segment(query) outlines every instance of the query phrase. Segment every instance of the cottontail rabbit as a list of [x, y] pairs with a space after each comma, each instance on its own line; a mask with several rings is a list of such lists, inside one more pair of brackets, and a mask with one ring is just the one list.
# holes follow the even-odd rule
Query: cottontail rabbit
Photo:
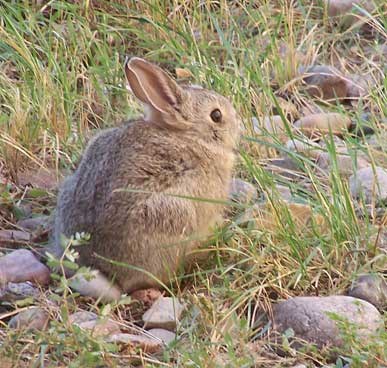
[[[219, 202], [227, 199], [235, 155], [234, 151], [239, 137], [240, 121], [231, 103], [226, 98], [200, 87], [180, 86], [160, 68], [142, 59], [135, 57], [126, 62], [125, 71], [130, 87], [135, 96], [146, 105], [145, 117], [128, 122], [124, 126], [105, 130], [91, 140], [75, 173], [64, 181], [59, 195], [55, 223], [55, 242], [58, 247], [60, 235], [70, 236], [78, 232], [91, 233], [91, 240], [87, 245], [79, 247], [80, 263], [100, 271], [127, 293], [137, 289], [158, 286], [158, 281], [167, 282], [177, 270], [186, 253], [197, 247], [199, 240], [209, 235], [211, 229], [221, 218], [222, 206]], [[135, 268], [119, 266], [97, 257], [97, 255], [128, 265]], [[211, 201], [195, 200], [191, 198], [203, 198]]]

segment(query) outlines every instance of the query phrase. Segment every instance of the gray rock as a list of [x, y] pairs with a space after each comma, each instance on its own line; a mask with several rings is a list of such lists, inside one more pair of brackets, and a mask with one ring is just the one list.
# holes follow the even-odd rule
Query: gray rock
[[23, 219], [18, 221], [17, 223], [18, 227], [22, 228], [24, 230], [28, 231], [33, 232], [39, 229], [47, 229], [49, 226], [49, 217], [47, 216], [37, 216], [39, 217], [35, 217]]
[[304, 140], [298, 139], [296, 139], [288, 140], [285, 145], [288, 150], [310, 157], [314, 158], [321, 152], [321, 148], [318, 144], [311, 140], [307, 138], [302, 139]]
[[387, 305], [387, 283], [382, 275], [374, 274], [366, 274], [358, 277], [353, 283], [351, 287], [348, 291], [348, 295], [357, 298], [367, 301], [372, 304], [381, 311], [386, 309]]
[[295, 160], [289, 157], [285, 157], [283, 158], [279, 158], [273, 159], [267, 162], [266, 166], [266, 170], [267, 170], [273, 174], [280, 176], [284, 178], [296, 181], [301, 179], [305, 176], [300, 169], [300, 167]]
[[279, 197], [283, 200], [287, 201], [291, 201], [292, 199], [292, 194], [290, 189], [289, 188], [289, 187], [281, 185], [276, 185], [275, 187], [277, 192], [278, 192]]
[[49, 315], [43, 308], [34, 307], [23, 311], [11, 318], [8, 324], [10, 328], [21, 330], [43, 330], [47, 327], [49, 320]]
[[181, 315], [184, 309], [184, 305], [179, 302], [176, 298], [168, 297], [160, 297], [151, 307], [150, 309], [145, 312], [142, 318], [144, 324], [144, 328], [148, 329], [159, 328], [173, 331], [175, 330], [179, 321]]
[[348, 177], [353, 174], [356, 169], [361, 169], [366, 167], [370, 164], [366, 160], [360, 157], [352, 158], [350, 155], [336, 154], [335, 160], [328, 152], [321, 152], [317, 157], [316, 163], [319, 168], [328, 173], [337, 165], [337, 169], [339, 173], [344, 176]]
[[305, 136], [310, 137], [317, 138], [332, 134], [341, 136], [343, 133], [347, 132], [351, 125], [351, 119], [347, 115], [339, 113], [319, 113], [307, 115], [302, 117], [294, 123], [294, 127], [300, 130]]
[[[275, 144], [278, 140], [283, 143], [288, 139], [288, 135], [285, 124], [282, 119], [280, 115], [275, 115], [271, 116], [267, 116], [263, 117], [259, 120], [253, 116], [252, 121], [253, 128], [255, 133], [261, 136], [261, 139]], [[287, 124], [291, 130], [291, 125], [288, 121]], [[277, 137], [274, 140], [272, 136]]]
[[9, 282], [4, 288], [0, 289], [0, 301], [14, 302], [15, 301], [24, 299], [29, 298], [37, 299], [40, 295], [40, 291], [29, 282], [15, 283]]
[[231, 181], [230, 190], [230, 196], [231, 200], [241, 204], [245, 204], [249, 203], [257, 198], [257, 189], [251, 184], [240, 179], [236, 178], [235, 178]]
[[340, 331], [335, 321], [327, 315], [333, 313], [341, 317], [358, 326], [357, 331], [358, 335], [362, 338], [366, 338], [383, 325], [381, 316], [377, 309], [371, 304], [365, 301], [347, 296], [329, 296], [327, 297], [296, 297], [280, 303], [274, 306], [273, 311], [273, 327], [276, 332], [283, 333], [288, 329], [292, 329], [296, 337], [317, 345], [320, 348], [327, 346], [342, 347], [343, 341], [340, 335]]
[[364, 18], [365, 12], [357, 9], [365, 9], [367, 13], [372, 13], [375, 8], [375, 4], [373, 1], [365, 0], [325, 0], [327, 7], [329, 17], [336, 19], [343, 28], [348, 28], [356, 23], [362, 24], [364, 22]]
[[337, 98], [342, 99], [347, 96], [347, 85], [346, 80], [337, 69], [331, 66], [321, 65], [317, 66], [312, 66], [306, 70], [306, 75], [303, 79], [308, 86], [306, 90], [311, 96], [321, 98], [325, 100], [329, 100]]
[[105, 318], [99, 319], [95, 313], [86, 311], [78, 311], [69, 316], [69, 322], [76, 325], [85, 330], [91, 331], [90, 332], [93, 337], [100, 336], [109, 336], [114, 334], [121, 333], [120, 327], [119, 323], [109, 318]]
[[42, 285], [48, 284], [50, 280], [50, 271], [44, 264], [39, 261], [31, 251], [24, 249], [18, 249], [0, 258], [0, 284], [4, 285], [9, 282], [19, 283], [20, 282], [30, 281]]
[[108, 336], [106, 340], [110, 342], [127, 345], [142, 349], [146, 353], [153, 354], [161, 351], [163, 347], [163, 342], [160, 340], [147, 335], [148, 334], [135, 335], [137, 334], [118, 333]]
[[69, 315], [69, 321], [71, 324], [75, 324], [79, 325], [82, 323], [96, 320], [98, 319], [98, 315], [95, 313], [88, 311], [78, 311]]
[[[373, 149], [386, 152], [387, 150], [387, 130], [385, 129], [380, 129], [377, 133], [367, 137], [367, 144]], [[384, 125], [387, 125], [386, 121]]]
[[351, 196], [355, 199], [360, 199], [363, 193], [365, 202], [368, 205], [375, 203], [377, 205], [387, 201], [387, 170], [380, 167], [373, 167], [369, 166], [359, 170], [355, 173], [349, 178], [349, 184]]
[[173, 332], [163, 329], [156, 328], [148, 331], [148, 333], [154, 337], [159, 339], [163, 341], [163, 343], [168, 344], [176, 339], [176, 334]]

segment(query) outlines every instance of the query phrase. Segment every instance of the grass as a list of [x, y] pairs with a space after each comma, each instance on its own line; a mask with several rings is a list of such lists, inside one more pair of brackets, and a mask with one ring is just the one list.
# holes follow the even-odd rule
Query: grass
[[[384, 147], [381, 151], [368, 144], [368, 138], [346, 134], [344, 138], [352, 156], [363, 153], [371, 164], [387, 167], [385, 120], [387, 116], [385, 65], [379, 50], [386, 41], [387, 10], [383, 0], [379, 1], [366, 26], [342, 27], [328, 16], [322, 1], [176, 1], [96, 1], [0, 2], [0, 176], [17, 183], [21, 173], [39, 167], [59, 175], [75, 167], [90, 136], [98, 129], [118, 124], [141, 113], [141, 106], [126, 90], [122, 63], [127, 55], [141, 56], [161, 65], [174, 74], [177, 68], [188, 70], [194, 83], [202, 84], [230, 97], [243, 118], [245, 127], [236, 174], [254, 184], [270, 204], [270, 220], [263, 229], [253, 222], [243, 223], [238, 214], [217, 231], [208, 248], [208, 260], [182, 277], [174, 292], [190, 302], [189, 312], [179, 331], [179, 340], [160, 356], [154, 357], [106, 342], [66, 323], [66, 315], [78, 305], [101, 312], [100, 307], [83, 298], [64, 304], [66, 308], [45, 299], [40, 301], [56, 320], [47, 331], [35, 334], [10, 332], [6, 327], [6, 317], [0, 320], [0, 354], [19, 367], [79, 367], [126, 366], [135, 359], [150, 367], [285, 367], [301, 362], [319, 365], [327, 362], [327, 353], [311, 348], [299, 353], [288, 347], [288, 356], [280, 356], [268, 346], [266, 339], [251, 339], [261, 335], [268, 326], [265, 321], [255, 321], [262, 310], [270, 313], [272, 302], [297, 295], [331, 295], [343, 293], [357, 274], [370, 271], [386, 273], [385, 255], [374, 246], [373, 239], [385, 220], [359, 216], [349, 194], [347, 179], [341, 175], [335, 161], [337, 153], [332, 137], [327, 137], [326, 150], [334, 163], [329, 173], [317, 170], [314, 162], [303, 155], [288, 150], [279, 137], [268, 132], [254, 133], [252, 118], [279, 114], [288, 126], [286, 136], [292, 137], [291, 122], [310, 111], [342, 112], [358, 123], [363, 121], [362, 114], [367, 111], [371, 117], [368, 123], [375, 131], [375, 137]], [[313, 99], [305, 93], [298, 72], [300, 65], [332, 64], [349, 75], [368, 76], [374, 85], [369, 94], [352, 104], [326, 103]], [[0, 228], [11, 228], [21, 204], [29, 204], [34, 214], [51, 212], [55, 204], [55, 192], [27, 192], [20, 186], [3, 186], [0, 213]], [[348, 348], [344, 349], [336, 367], [352, 358], [352, 367], [374, 367], [386, 365], [385, 332], [366, 342], [358, 341], [347, 327]], [[302, 181], [292, 182], [272, 173], [266, 168], [272, 157], [293, 156], [303, 174]], [[309, 216], [304, 207], [298, 216], [280, 201], [276, 188], [279, 183], [290, 187], [295, 202], [308, 204], [313, 209], [309, 231], [300, 231], [297, 219]], [[121, 316], [127, 306], [111, 306], [116, 316]], [[58, 299], [53, 288], [48, 297]]]

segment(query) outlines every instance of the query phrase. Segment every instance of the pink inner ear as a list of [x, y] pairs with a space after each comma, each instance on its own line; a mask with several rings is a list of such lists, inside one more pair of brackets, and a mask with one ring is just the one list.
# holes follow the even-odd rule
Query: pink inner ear
[[161, 112], [167, 113], [170, 109], [177, 105], [177, 98], [173, 89], [170, 82], [169, 78], [163, 74], [155, 73], [156, 74], [145, 75], [145, 77], [142, 81], [142, 85], [150, 103], [153, 107]]
[[128, 62], [129, 75], [133, 74], [135, 76], [135, 80], [130, 84], [135, 93], [138, 98], [152, 107], [159, 112], [167, 114], [170, 110], [178, 105], [181, 89], [172, 78], [160, 68], [144, 60], [137, 58], [135, 58]]

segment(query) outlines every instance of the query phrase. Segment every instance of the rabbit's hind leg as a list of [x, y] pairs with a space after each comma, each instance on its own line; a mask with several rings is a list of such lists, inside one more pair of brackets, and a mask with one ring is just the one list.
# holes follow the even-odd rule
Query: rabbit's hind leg
[[69, 284], [72, 289], [84, 296], [87, 296], [99, 299], [103, 302], [110, 302], [119, 300], [121, 295], [121, 290], [115, 285], [111, 282], [100, 272], [96, 270], [91, 271], [90, 279], [80, 274], [76, 274], [69, 279]]

